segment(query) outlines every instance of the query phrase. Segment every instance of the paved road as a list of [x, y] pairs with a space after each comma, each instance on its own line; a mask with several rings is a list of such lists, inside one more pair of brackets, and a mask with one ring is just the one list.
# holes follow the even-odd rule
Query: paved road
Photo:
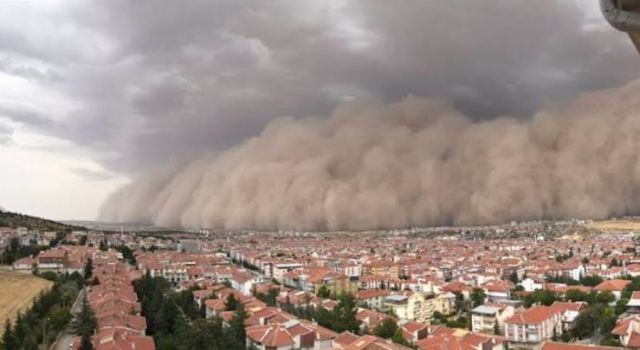
[[[64, 330], [60, 333], [56, 342], [51, 346], [50, 350], [69, 350], [74, 336], [71, 327], [72, 322], [70, 322]], [[84, 289], [79, 292], [77, 297], [72, 307], [71, 311], [73, 316], [81, 310], [83, 297], [85, 289]]]

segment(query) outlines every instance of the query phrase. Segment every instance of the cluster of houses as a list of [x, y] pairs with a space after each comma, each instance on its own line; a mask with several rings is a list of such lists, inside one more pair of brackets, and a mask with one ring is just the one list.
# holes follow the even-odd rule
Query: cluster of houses
[[[132, 280], [140, 277], [139, 273], [131, 269], [119, 261], [117, 254], [101, 252], [93, 256], [93, 275], [99, 284], [92, 286], [86, 291], [88, 303], [96, 315], [97, 325], [96, 331], [92, 338], [93, 348], [97, 350], [127, 349], [136, 350], [155, 350], [155, 344], [153, 338], [146, 335], [147, 322], [141, 314], [141, 306], [132, 285]], [[80, 338], [75, 337], [71, 349], [80, 349]]]
[[81, 246], [64, 245], [39, 252], [35, 257], [27, 257], [16, 260], [12, 266], [14, 271], [25, 273], [31, 273], [35, 271], [42, 272], [71, 273], [77, 272], [81, 274], [87, 261], [91, 255], [95, 254], [98, 249], [94, 247], [86, 246]]
[[[520, 239], [476, 240], [410, 238], [397, 235], [355, 237], [351, 235], [334, 236], [288, 235], [284, 238], [276, 235], [239, 235], [232, 238], [223, 236], [200, 240], [183, 239], [177, 245], [165, 244], [158, 250], [137, 252], [135, 269], [127, 268], [114, 251], [102, 252], [93, 247], [60, 246], [14, 263], [14, 270], [29, 272], [34, 270], [64, 272], [81, 271], [88, 256], [94, 257], [94, 274], [100, 282], [89, 294], [93, 307], [101, 317], [105, 336], [95, 338], [96, 345], [117, 341], [139, 342], [143, 348], [149, 341], [130, 280], [143, 274], [165, 278], [179, 290], [197, 285], [203, 289], [194, 292], [194, 302], [209, 317], [220, 316], [226, 324], [234, 316], [226, 304], [230, 295], [244, 305], [249, 317], [246, 323], [247, 345], [253, 349], [367, 349], [407, 349], [401, 345], [374, 335], [376, 327], [387, 320], [393, 320], [401, 330], [402, 337], [418, 349], [439, 350], [503, 350], [510, 349], [577, 350], [612, 350], [617, 348], [553, 342], [559, 335], [574, 328], [579, 315], [589, 307], [585, 302], [556, 302], [548, 306], [536, 305], [526, 309], [516, 297], [539, 290], [547, 290], [561, 296], [574, 288], [587, 293], [610, 292], [618, 301], [629, 282], [622, 276], [640, 276], [640, 258], [636, 256], [634, 239], [628, 235], [595, 236], [576, 241], [548, 241]], [[346, 293], [354, 295], [358, 306], [356, 316], [362, 327], [358, 333], [338, 333], [285, 311], [287, 306], [333, 309], [338, 304], [335, 297]], [[627, 309], [612, 331], [624, 348], [640, 348], [640, 293], [634, 293], [627, 305]], [[443, 317], [452, 320], [462, 315], [469, 317], [469, 329], [449, 328], [441, 325]], [[593, 287], [573, 284], [588, 276], [603, 277], [605, 281]], [[125, 243], [136, 247], [125, 234], [106, 237], [111, 245]], [[277, 290], [276, 305], [268, 304], [256, 296], [268, 294]], [[477, 291], [482, 292], [484, 302], [468, 307]]]
[[0, 250], [1, 250], [7, 247], [12, 239], [17, 239], [19, 244], [23, 246], [49, 246], [51, 242], [55, 239], [58, 233], [55, 231], [49, 231], [31, 230], [26, 227], [19, 227], [15, 228], [9, 227], [0, 227]]

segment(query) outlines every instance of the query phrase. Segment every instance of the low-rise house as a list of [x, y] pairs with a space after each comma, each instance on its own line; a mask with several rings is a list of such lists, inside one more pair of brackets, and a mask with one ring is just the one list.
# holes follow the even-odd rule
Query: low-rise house
[[26, 257], [17, 260], [12, 264], [13, 270], [17, 272], [26, 273], [31, 273], [36, 265], [36, 260], [30, 257]]
[[361, 329], [367, 329], [371, 332], [382, 322], [387, 319], [391, 319], [396, 320], [395, 318], [387, 314], [367, 309], [363, 308], [359, 308], [355, 316], [357, 320], [361, 322]]
[[618, 336], [621, 344], [626, 348], [640, 348], [640, 316], [634, 315], [623, 319], [619, 321], [611, 332], [614, 335]]
[[403, 321], [398, 323], [402, 331], [403, 336], [408, 342], [414, 343], [418, 341], [427, 337], [428, 335], [428, 327], [426, 324], [413, 321]]
[[553, 342], [546, 342], [542, 345], [541, 350], [622, 350], [622, 347], [601, 346], [599, 345], [585, 344], [565, 343]]
[[344, 332], [340, 334], [333, 340], [331, 349], [358, 350], [411, 350], [411, 348], [394, 343], [390, 340], [371, 335], [358, 336], [348, 332]]
[[414, 342], [418, 349], [425, 350], [440, 350], [444, 349], [467, 350], [504, 350], [505, 339], [501, 337], [491, 336], [485, 334], [473, 333], [465, 333], [457, 334], [454, 332], [442, 332], [436, 331], [427, 338]]
[[493, 301], [506, 300], [510, 299], [511, 291], [514, 287], [512, 281], [498, 280], [494, 280], [488, 282], [481, 286], [481, 287], [485, 292], [489, 300]]
[[465, 334], [462, 338], [462, 343], [470, 346], [476, 350], [505, 350], [506, 346], [506, 339], [501, 336], [490, 335], [472, 332]]
[[330, 330], [307, 321], [302, 321], [295, 319], [280, 323], [271, 323], [264, 325], [257, 325], [246, 327], [246, 336], [248, 348], [264, 350], [298, 350], [329, 349], [332, 345], [332, 341], [336, 338], [337, 334]]
[[576, 321], [580, 313], [588, 307], [588, 304], [585, 302], [562, 302], [556, 301], [550, 306], [561, 313], [562, 330], [567, 331], [575, 328]]
[[540, 290], [544, 289], [544, 287], [545, 281], [541, 278], [532, 277], [528, 277], [521, 281], [520, 284], [526, 292], [532, 292], [536, 290]]
[[627, 313], [631, 315], [636, 315], [640, 314], [640, 291], [633, 291], [632, 295], [627, 304]]
[[632, 281], [628, 280], [616, 279], [608, 280], [604, 281], [592, 289], [598, 292], [609, 291], [613, 293], [617, 300], [619, 300], [624, 289]]

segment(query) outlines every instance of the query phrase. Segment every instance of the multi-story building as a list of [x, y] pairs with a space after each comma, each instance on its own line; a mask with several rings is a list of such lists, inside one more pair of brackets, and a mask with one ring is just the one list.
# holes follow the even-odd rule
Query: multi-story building
[[281, 282], [284, 280], [284, 276], [286, 273], [291, 271], [295, 269], [299, 269], [303, 267], [303, 265], [299, 263], [280, 263], [276, 264], [272, 264], [272, 275], [273, 279], [274, 279]]
[[362, 269], [364, 275], [383, 276], [394, 278], [399, 278], [399, 266], [397, 263], [388, 261], [375, 261], [368, 264], [364, 265]]
[[390, 294], [389, 290], [385, 289], [369, 289], [355, 292], [355, 297], [357, 301], [365, 304], [368, 308], [376, 310], [382, 310], [384, 307], [384, 302], [386, 297]]
[[41, 252], [37, 257], [37, 267], [39, 271], [53, 271], [60, 272], [64, 270], [65, 264], [67, 260], [67, 256], [68, 252], [62, 249], [52, 249]]
[[435, 297], [426, 298], [424, 294], [416, 292], [407, 292], [409, 293], [389, 295], [385, 299], [384, 304], [384, 308], [393, 312], [393, 314], [402, 320], [408, 320], [422, 322], [427, 322], [432, 318], [435, 307]]
[[561, 334], [562, 330], [561, 314], [556, 308], [544, 306], [535, 306], [522, 312], [515, 314], [505, 321], [504, 335], [513, 346], [531, 349], [539, 349], [543, 341], [549, 340], [555, 335]]
[[505, 320], [514, 315], [514, 308], [510, 306], [498, 304], [489, 304], [487, 305], [480, 305], [472, 310], [472, 329], [474, 332], [487, 333], [494, 333], [496, 327], [500, 330], [504, 330], [504, 324]]

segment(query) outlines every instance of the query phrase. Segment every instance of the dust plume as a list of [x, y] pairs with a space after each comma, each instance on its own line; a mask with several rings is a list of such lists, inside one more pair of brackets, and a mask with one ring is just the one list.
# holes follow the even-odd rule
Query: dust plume
[[640, 80], [619, 88], [582, 94], [567, 104], [539, 111], [527, 119], [504, 117], [474, 122], [443, 99], [410, 97], [394, 104], [370, 103], [348, 103], [339, 105], [329, 117], [279, 118], [271, 122], [260, 135], [218, 155], [202, 158], [181, 169], [145, 175], [113, 194], [102, 206], [101, 219], [113, 221], [150, 222], [164, 226], [227, 228], [351, 230], [451, 224], [485, 224], [528, 219], [584, 217], [596, 218], [640, 212]]

